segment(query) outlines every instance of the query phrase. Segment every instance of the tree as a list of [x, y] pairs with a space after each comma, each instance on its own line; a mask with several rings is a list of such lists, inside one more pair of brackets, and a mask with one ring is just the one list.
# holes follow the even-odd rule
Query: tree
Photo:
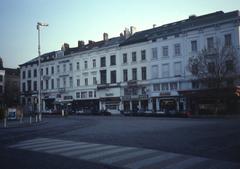
[[216, 88], [218, 89], [224, 87], [228, 87], [229, 85], [233, 85], [235, 80], [239, 79], [238, 60], [238, 55], [237, 51], [234, 47], [230, 46], [226, 46], [220, 47], [217, 44], [215, 48], [213, 48], [209, 49], [205, 48], [196, 55], [189, 58], [187, 66], [187, 68], [197, 80], [201, 82], [202, 84], [207, 86], [211, 88]]

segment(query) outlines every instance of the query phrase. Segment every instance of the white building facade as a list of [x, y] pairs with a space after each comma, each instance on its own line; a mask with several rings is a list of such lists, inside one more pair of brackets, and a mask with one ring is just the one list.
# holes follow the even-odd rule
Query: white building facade
[[[157, 111], [174, 110], [172, 111], [185, 112], [188, 108], [186, 96], [182, 95], [181, 91], [190, 91], [199, 90], [201, 86], [186, 68], [187, 66], [189, 57], [196, 55], [204, 48], [213, 46], [219, 42], [222, 46], [227, 43], [231, 43], [239, 52], [240, 28], [240, 22], [239, 11], [235, 11], [227, 13], [219, 12], [197, 17], [193, 15], [187, 19], [140, 32], [125, 31], [124, 35], [114, 38], [109, 39], [105, 33], [102, 41], [95, 42], [91, 41], [86, 45], [80, 40], [77, 48], [70, 48], [66, 45], [63, 50], [42, 55], [41, 70], [41, 86], [42, 110], [45, 112], [57, 110], [68, 107], [77, 111], [98, 111], [103, 109], [107, 109], [114, 113], [120, 113], [121, 110], [126, 111], [135, 111], [140, 109]], [[37, 58], [21, 65], [21, 90], [22, 94], [21, 99], [23, 104], [30, 103], [36, 103], [38, 77], [39, 75]]]

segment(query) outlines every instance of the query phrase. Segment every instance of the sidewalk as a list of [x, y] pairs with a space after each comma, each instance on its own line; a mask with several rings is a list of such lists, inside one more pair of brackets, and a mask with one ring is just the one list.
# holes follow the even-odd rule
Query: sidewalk
[[24, 117], [22, 120], [22, 122], [20, 119], [14, 120], [7, 120], [7, 127], [5, 128], [4, 125], [4, 120], [0, 120], [0, 129], [1, 129], [16, 128], [25, 127], [30, 126], [28, 127], [33, 126], [40, 125], [46, 123], [46, 121], [42, 120], [41, 122], [37, 121], [39, 122], [36, 122], [36, 119], [34, 115], [31, 120], [31, 124], [30, 121], [30, 117]]

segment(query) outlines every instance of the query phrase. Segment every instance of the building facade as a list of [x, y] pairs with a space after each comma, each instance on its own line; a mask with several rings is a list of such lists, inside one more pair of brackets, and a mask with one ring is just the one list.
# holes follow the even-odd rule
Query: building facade
[[[239, 55], [240, 25], [240, 18], [239, 11], [235, 11], [227, 13], [220, 11], [202, 16], [191, 16], [187, 19], [138, 32], [134, 32], [135, 28], [127, 29], [118, 37], [108, 39], [108, 34], [104, 33], [102, 41], [95, 42], [91, 41], [85, 45], [83, 41], [78, 41], [78, 47], [74, 48], [70, 48], [66, 43], [63, 47], [61, 51], [52, 52], [41, 56], [41, 88], [42, 108], [43, 112], [58, 110], [63, 108], [70, 107], [76, 111], [95, 111], [107, 109], [113, 113], [118, 113], [122, 110], [127, 111], [136, 111], [140, 109], [158, 111], [172, 111], [183, 112], [189, 109], [191, 100], [185, 95], [186, 91], [191, 92], [201, 91], [207, 87], [199, 84], [196, 78], [186, 69], [189, 57], [199, 54], [201, 50], [215, 45], [219, 42], [222, 46], [227, 42], [237, 49]], [[21, 98], [22, 104], [31, 103], [37, 104], [38, 63], [37, 58], [32, 60], [21, 65]]]

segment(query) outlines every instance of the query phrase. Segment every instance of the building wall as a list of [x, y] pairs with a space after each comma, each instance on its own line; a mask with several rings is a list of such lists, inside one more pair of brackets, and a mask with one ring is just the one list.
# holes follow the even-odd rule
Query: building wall
[[[187, 69], [188, 58], [195, 55], [207, 46], [207, 37], [214, 37], [214, 42], [223, 45], [224, 41], [224, 35], [231, 33], [232, 43], [239, 51], [239, 24], [233, 23], [212, 23], [212, 25], [202, 25], [197, 28], [182, 31], [180, 34], [163, 38], [158, 38], [153, 41], [151, 40], [144, 42], [123, 46], [114, 45], [106, 48], [99, 48], [58, 57], [51, 61], [42, 63], [41, 67], [43, 70], [43, 84], [42, 97], [45, 106], [46, 99], [53, 99], [60, 103], [70, 103], [74, 100], [79, 101], [88, 101], [93, 103], [93, 100], [99, 100], [99, 109], [105, 108], [109, 104], [115, 104], [118, 110], [124, 109], [124, 102], [131, 109], [138, 104], [136, 108], [140, 109], [144, 105], [144, 109], [153, 109], [156, 111], [162, 111], [161, 105], [165, 104], [164, 100], [173, 100], [177, 110], [182, 109], [183, 112], [186, 108], [186, 100], [179, 95], [178, 91], [183, 90], [193, 90], [192, 81], [195, 79]], [[28, 78], [27, 75], [28, 70], [31, 70], [33, 75], [33, 70], [37, 68], [37, 64], [21, 67], [21, 91], [23, 92], [22, 87], [22, 83], [26, 83], [27, 90], [27, 79], [31, 81], [33, 87], [33, 81], [37, 81], [37, 77], [32, 77]], [[100, 70], [106, 70], [107, 74], [107, 84], [100, 84]], [[111, 71], [116, 71], [116, 83], [111, 85]], [[116, 55], [116, 65], [110, 66], [110, 56]], [[191, 42], [197, 40], [197, 51], [192, 51]], [[123, 70], [128, 70], [128, 79], [125, 83], [123, 79]], [[101, 68], [100, 63], [102, 57], [106, 57], [106, 66]], [[146, 67], [146, 80], [142, 80], [142, 67]], [[141, 60], [141, 51], [146, 50], [146, 60]], [[137, 69], [137, 79], [133, 81], [133, 74], [132, 69]], [[180, 53], [175, 55], [175, 45], [180, 45]], [[126, 94], [125, 91], [128, 87], [131, 91], [138, 90], [134, 93]], [[132, 53], [136, 51], [136, 61], [132, 62]], [[168, 48], [168, 56], [163, 56], [165, 46]], [[127, 63], [123, 63], [123, 55], [127, 53]], [[21, 96], [31, 98], [37, 94], [33, 92], [32, 94]], [[155, 58], [153, 56], [153, 48], [156, 48], [157, 54]], [[51, 89], [51, 82], [53, 78], [55, 88]], [[24, 70], [26, 73], [26, 78], [23, 80], [22, 73]], [[93, 84], [93, 77], [96, 77], [97, 84]], [[48, 89], [46, 89], [46, 80], [49, 80]], [[93, 67], [93, 60], [96, 60], [96, 67]], [[51, 73], [51, 67], [54, 67], [54, 74]], [[85, 84], [85, 79], [88, 79], [88, 85]], [[47, 112], [47, 108], [43, 106], [43, 110]], [[159, 84], [159, 89], [153, 88]], [[48, 75], [46, 75], [46, 68], [48, 68]], [[70, 83], [70, 76], [72, 79], [72, 86]], [[58, 81], [59, 78], [60, 83], [57, 87]], [[80, 85], [78, 85], [78, 78], [80, 81]], [[87, 61], [87, 68], [84, 67]], [[70, 71], [70, 65], [72, 65], [72, 69]], [[112, 103], [108, 100], [113, 99]], [[65, 77], [66, 83], [63, 82]], [[60, 70], [58, 73], [58, 66]]]

